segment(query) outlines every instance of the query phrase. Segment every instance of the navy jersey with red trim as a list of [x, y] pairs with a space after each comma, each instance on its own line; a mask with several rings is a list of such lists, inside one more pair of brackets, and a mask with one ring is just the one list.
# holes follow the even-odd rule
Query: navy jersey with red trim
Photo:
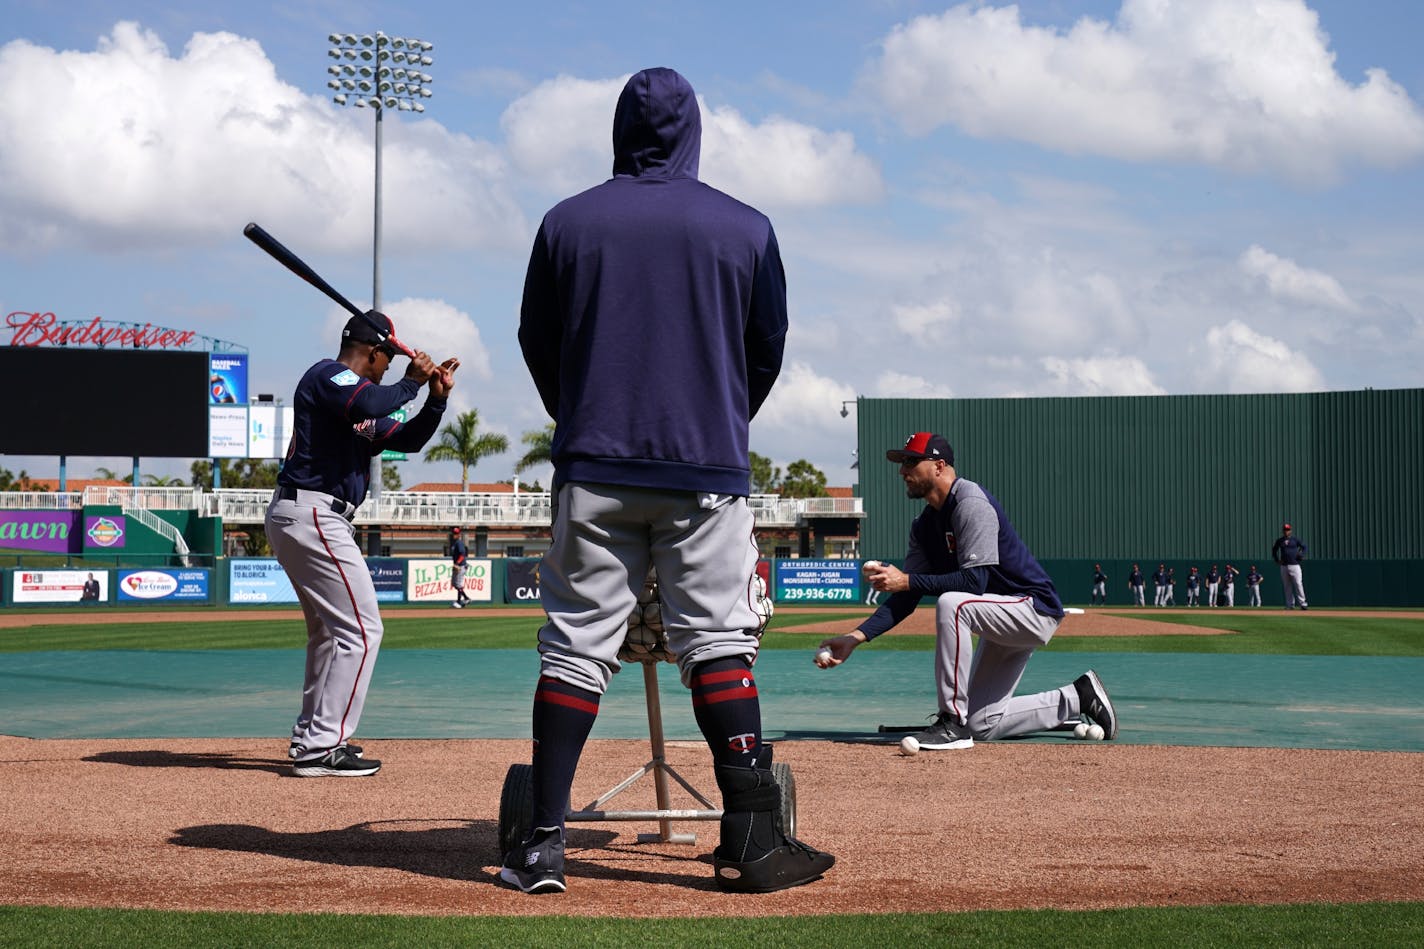
[[956, 590], [1010, 596], [1031, 595], [1036, 612], [1061, 619], [1065, 614], [1053, 582], [1022, 541], [997, 499], [976, 483], [957, 477], [944, 504], [938, 510], [928, 505], [912, 524], [904, 569], [909, 576], [910, 590], [891, 595], [859, 628], [870, 639], [902, 621], [924, 597]]
[[382, 450], [417, 451], [434, 435], [447, 401], [429, 396], [420, 412], [405, 424], [387, 416], [415, 398], [422, 384], [405, 376], [393, 385], [377, 385], [334, 359], [323, 359], [308, 369], [298, 384], [294, 397], [294, 429], [288, 453], [278, 478], [279, 485], [327, 493], [340, 500], [356, 505], [363, 503], [369, 487], [371, 458]]

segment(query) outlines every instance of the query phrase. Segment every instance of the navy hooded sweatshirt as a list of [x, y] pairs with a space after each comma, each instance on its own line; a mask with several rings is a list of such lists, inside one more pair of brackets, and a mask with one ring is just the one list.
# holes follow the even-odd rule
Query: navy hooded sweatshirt
[[697, 180], [701, 131], [700, 113], [692, 87], [675, 71], [659, 67], [634, 74], [621, 93], [613, 120], [614, 177], [553, 207], [544, 218], [535, 239], [526, 276], [519, 333], [523, 355], [548, 413], [557, 422], [552, 445], [555, 490], [570, 481], [741, 495], [749, 494], [748, 424], [769, 393], [780, 371], [787, 323], [785, 278], [773, 227], [762, 213]]

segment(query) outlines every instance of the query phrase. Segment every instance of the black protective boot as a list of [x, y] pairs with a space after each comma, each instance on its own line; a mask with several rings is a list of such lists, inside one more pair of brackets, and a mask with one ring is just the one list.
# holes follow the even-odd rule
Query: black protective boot
[[785, 834], [781, 823], [781, 791], [770, 770], [771, 748], [763, 746], [760, 764], [765, 767], [743, 768], [721, 765], [713, 767], [723, 798], [723, 814], [721, 818], [721, 843], [713, 852], [716, 881], [720, 889], [733, 892], [771, 892], [811, 882], [819, 878], [835, 864], [834, 856], [816, 850]]

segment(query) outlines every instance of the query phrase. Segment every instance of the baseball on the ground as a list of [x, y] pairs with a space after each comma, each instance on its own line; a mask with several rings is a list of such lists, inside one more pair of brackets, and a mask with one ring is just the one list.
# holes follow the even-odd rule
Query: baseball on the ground
[[1089, 740], [1096, 741], [1102, 741], [1105, 737], [1105, 731], [1099, 724], [1093, 723], [1087, 730], [1087, 736]]
[[824, 669], [829, 667], [832, 663], [833, 657], [831, 650], [827, 647], [821, 647], [815, 655], [814, 660], [817, 667]]
[[1086, 739], [1089, 732], [1089, 725], [1084, 722], [1079, 722], [1073, 729], [1072, 733], [1075, 739]]
[[868, 560], [863, 563], [862, 568], [862, 572], [864, 576], [868, 577], [873, 569], [879, 568], [882, 564], [876, 560]]
[[916, 755], [920, 749], [919, 741], [913, 736], [905, 736], [900, 743], [900, 754], [907, 756]]

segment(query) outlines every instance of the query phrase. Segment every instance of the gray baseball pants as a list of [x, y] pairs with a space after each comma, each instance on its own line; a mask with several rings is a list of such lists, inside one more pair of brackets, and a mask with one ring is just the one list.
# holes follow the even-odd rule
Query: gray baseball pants
[[[1049, 642], [1061, 620], [1039, 614], [1033, 607], [1032, 597], [950, 592], [939, 596], [936, 605], [936, 674], [940, 709], [967, 723], [977, 740], [1000, 739], [1050, 729], [1077, 716], [1081, 712], [1077, 691], [1073, 684], [1033, 695], [1013, 695], [1035, 650]], [[979, 635], [978, 649], [973, 647], [972, 635]]]
[[264, 517], [267, 535], [276, 557], [291, 581], [303, 609], [308, 636], [301, 710], [292, 731], [293, 740], [300, 746], [299, 761], [317, 757], [346, 742], [358, 727], [383, 634], [383, 626], [369, 569], [355, 541], [353, 524], [333, 509], [331, 495], [299, 489], [296, 500], [279, 499], [275, 494]]
[[689, 685], [691, 667], [709, 660], [738, 656], [754, 661], [758, 646], [753, 580], [759, 554], [753, 537], [754, 519], [744, 497], [571, 482], [557, 492], [551, 547], [541, 563], [540, 598], [548, 619], [538, 634], [542, 674], [602, 695], [621, 666], [616, 654], [626, 639], [628, 619], [645, 582], [650, 564], [656, 568], [664, 627], [670, 652], [676, 656], [684, 685]]
[[1302, 569], [1299, 564], [1287, 565], [1281, 564], [1280, 569], [1286, 608], [1293, 608], [1297, 606], [1308, 606], [1303, 588]]

